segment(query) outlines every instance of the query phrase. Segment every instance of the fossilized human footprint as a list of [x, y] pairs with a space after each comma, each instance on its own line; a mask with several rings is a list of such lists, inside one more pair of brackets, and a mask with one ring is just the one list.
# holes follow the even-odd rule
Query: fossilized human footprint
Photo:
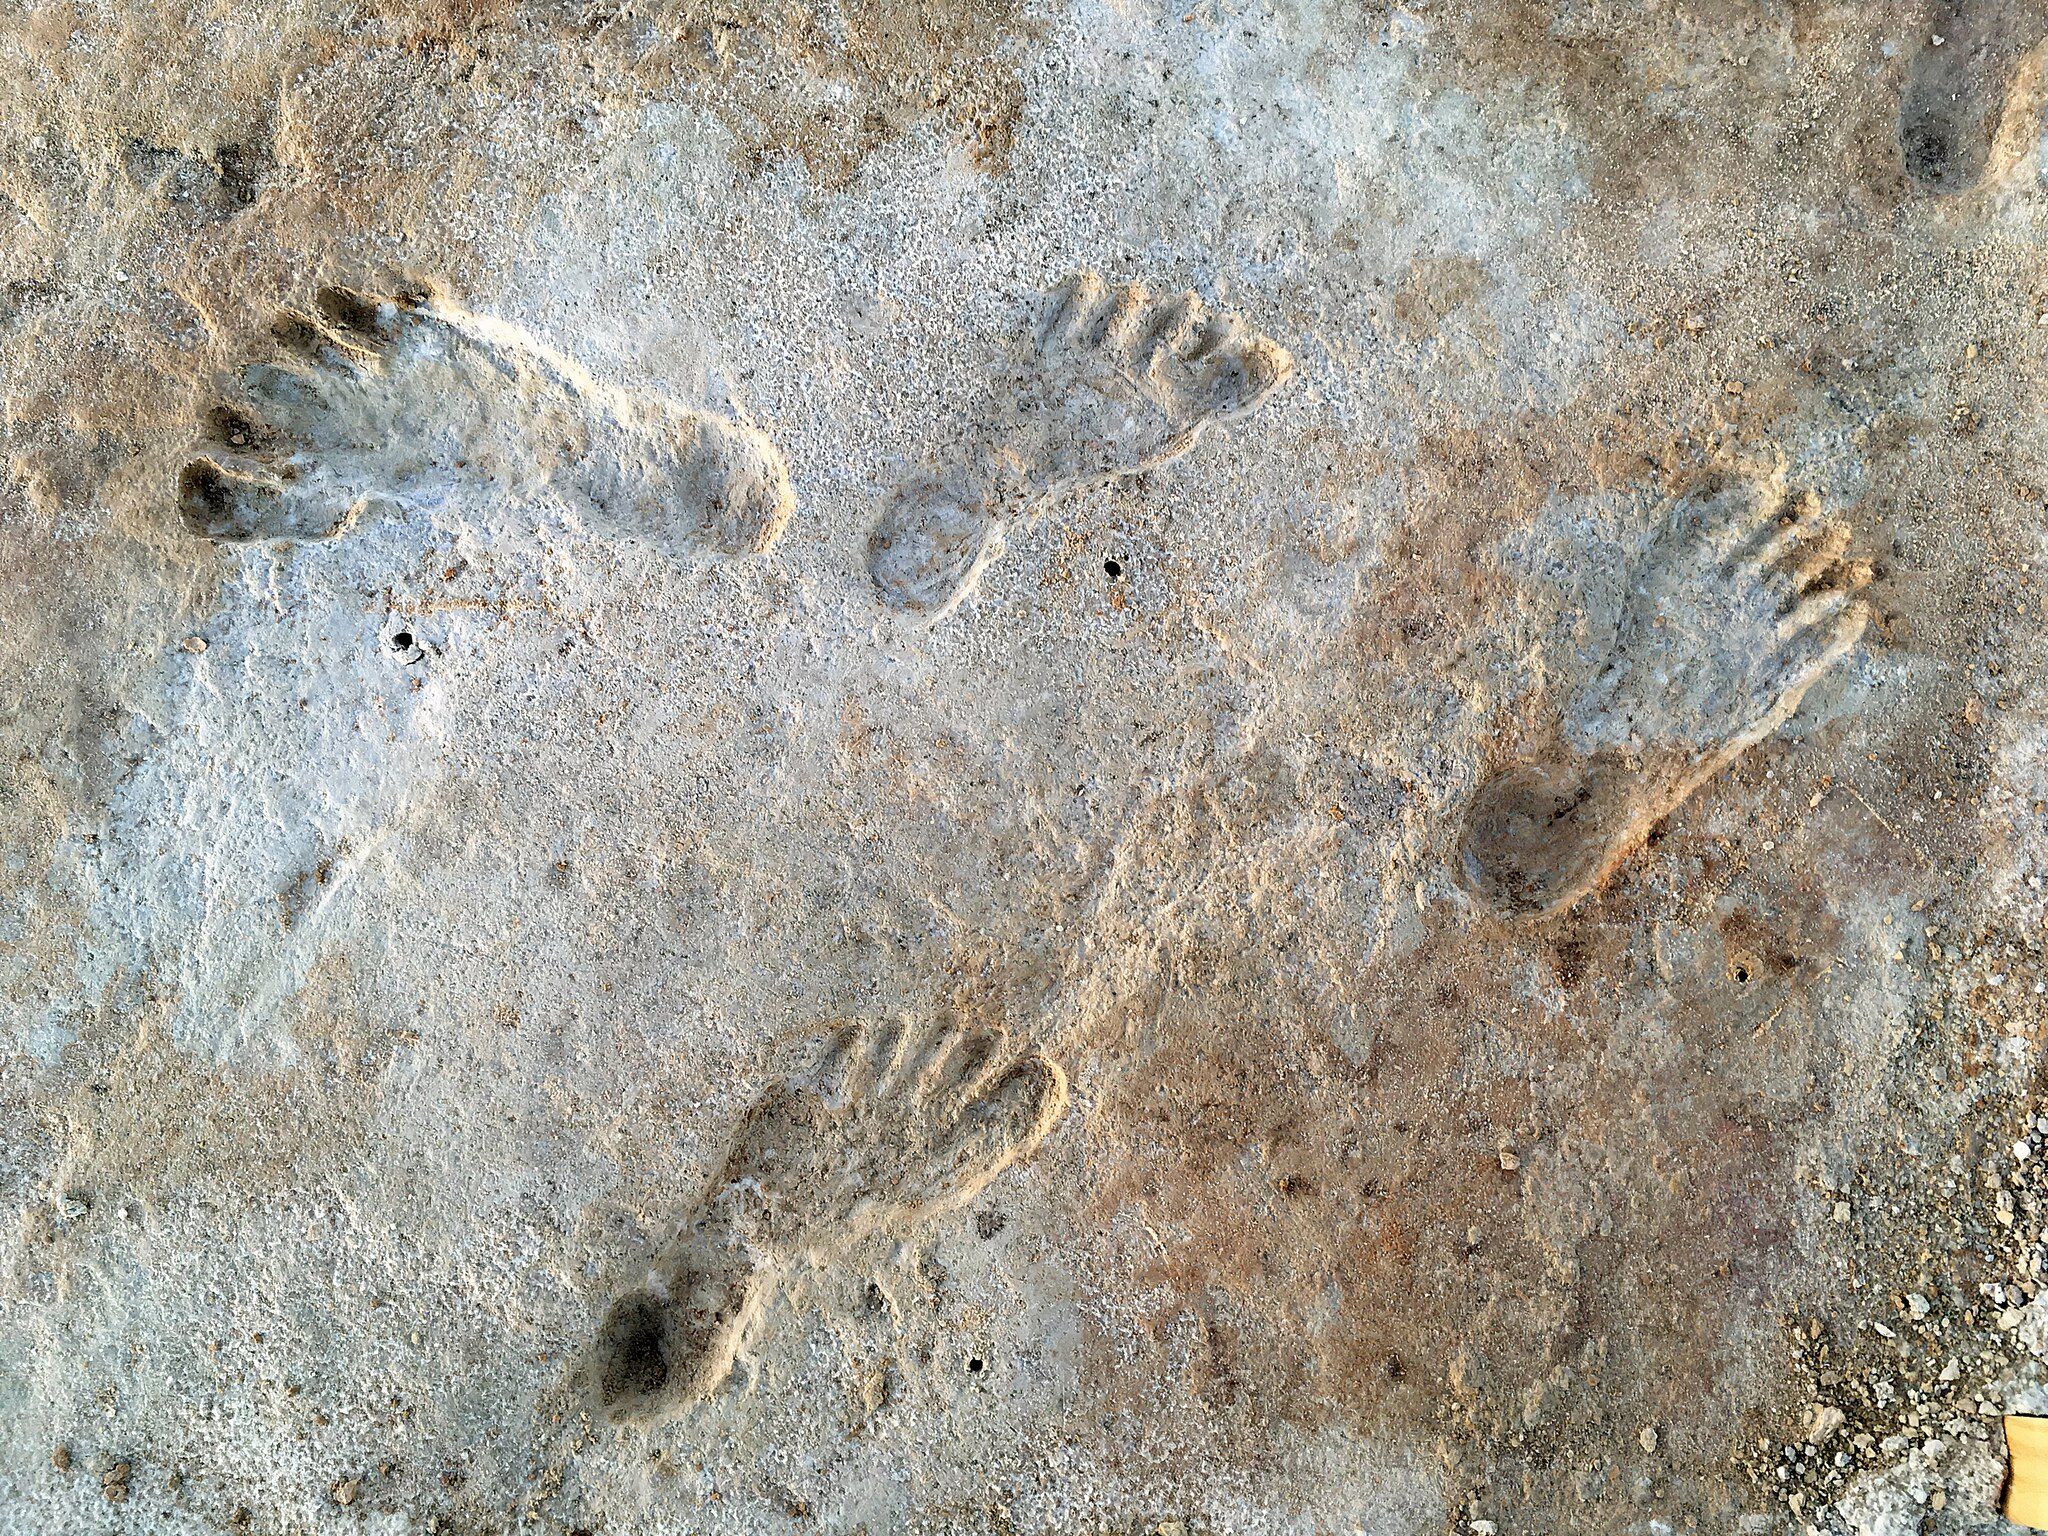
[[601, 384], [580, 367], [512, 326], [428, 296], [377, 296], [331, 286], [317, 292], [314, 315], [287, 312], [273, 329], [283, 355], [242, 369], [243, 400], [214, 407], [207, 452], [184, 467], [178, 505], [188, 530], [215, 541], [329, 538], [380, 507], [464, 494], [523, 495], [551, 489], [597, 526], [678, 553], [700, 549], [734, 556], [765, 551], [784, 527], [793, 504], [785, 466], [773, 443], [743, 419], [685, 409], [662, 397]]
[[998, 394], [998, 406], [951, 465], [900, 489], [869, 541], [869, 572], [885, 600], [897, 606], [942, 617], [966, 596], [1001, 548], [1006, 527], [1039, 513], [1068, 494], [1164, 464], [1190, 451], [1208, 426], [1248, 414], [1292, 375], [1292, 357], [1271, 339], [1249, 332], [1234, 314], [1212, 315], [1192, 292], [1156, 299], [1137, 283], [1110, 288], [1093, 272], [1082, 272], [1052, 296], [1037, 332], [1035, 356]]
[[726, 1380], [786, 1266], [799, 1259], [824, 1257], [881, 1228], [903, 1230], [969, 1203], [1001, 1170], [1033, 1151], [1065, 1110], [1064, 1074], [1040, 1053], [1009, 1054], [999, 1033], [943, 1027], [912, 1029], [885, 1022], [850, 1026], [833, 1035], [812, 1075], [771, 1088], [745, 1116], [723, 1166], [690, 1221], [653, 1267], [648, 1285], [615, 1302], [599, 1331], [583, 1381], [613, 1422], [648, 1424], [713, 1392]]
[[1812, 492], [1788, 493], [1781, 476], [1678, 499], [1646, 555], [1632, 571], [1599, 668], [1569, 705], [1561, 748], [1516, 763], [1483, 782], [1472, 804], [1461, 850], [1464, 878], [1478, 894], [1506, 913], [1529, 914], [1560, 911], [1594, 888], [1673, 810], [1702, 784], [1788, 720], [1813, 682], [1850, 652], [1865, 628], [1869, 609], [1856, 592], [1870, 579], [1867, 565], [1844, 559], [1848, 527], [1827, 518]]
[[2039, 47], [2048, 28], [2048, 16], [2039, 0], [1940, 0], [1926, 22], [1920, 47], [1909, 68], [1900, 104], [1899, 141], [1905, 171], [1921, 190], [1939, 195], [1960, 192], [2005, 175], [2038, 137], [2042, 89]]

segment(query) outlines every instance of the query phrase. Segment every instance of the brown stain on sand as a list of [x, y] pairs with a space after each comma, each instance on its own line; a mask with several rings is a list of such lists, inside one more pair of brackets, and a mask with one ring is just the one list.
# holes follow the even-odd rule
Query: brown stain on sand
[[[1715, 845], [1687, 820], [1566, 919], [1533, 925], [1439, 923], [1417, 947], [1344, 985], [1345, 996], [1371, 1000], [1355, 1027], [1336, 1028], [1325, 993], [1226, 949], [1177, 955], [1173, 978], [1135, 1010], [1128, 1053], [1105, 1063], [1086, 1130], [1090, 1228], [1150, 1236], [1117, 1242], [1147, 1338], [1191, 1400], [1233, 1416], [1233, 1432], [1271, 1438], [1276, 1424], [1328, 1424], [1444, 1441], [1457, 1474], [1577, 1500], [1576, 1488], [1625, 1488], [1601, 1459], [1652, 1420], [1707, 1440], [1733, 1432], [1737, 1404], [1699, 1402], [1693, 1386], [1738, 1336], [1744, 1311], [1787, 1296], [1799, 1143], [1827, 1106], [1803, 1091], [1824, 978], [1808, 958], [1840, 944], [1828, 891], [1798, 868], [1761, 872], [1711, 856]], [[1107, 1324], [1091, 1340], [1083, 1384], [1105, 1403], [1138, 1412], [1155, 1376], [1131, 1369]], [[1637, 982], [1659, 928], [1683, 931], [1664, 1004], [1646, 1003]], [[1699, 871], [1680, 908], [1668, 908], [1663, 864]], [[1763, 957], [1739, 983], [1728, 956]]]
[[660, 93], [679, 86], [690, 88], [733, 129], [751, 166], [794, 155], [821, 185], [844, 187], [873, 153], [930, 122], [938, 122], [983, 170], [1001, 171], [1023, 106], [1022, 53], [1036, 33], [1018, 0], [854, 0], [831, 14], [785, 0], [744, 0], [739, 5], [686, 0], [623, 24], [599, 29], [627, 45], [619, 66], [639, 88]]

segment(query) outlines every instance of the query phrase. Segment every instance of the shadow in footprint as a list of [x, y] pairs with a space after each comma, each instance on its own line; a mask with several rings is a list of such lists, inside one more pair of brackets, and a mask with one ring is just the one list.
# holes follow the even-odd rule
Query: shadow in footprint
[[[2003, 3], [1999, 0], [1948, 0], [1934, 9], [1909, 70], [1900, 105], [1898, 136], [1905, 173], [1921, 191], [1938, 195], [1965, 192], [1984, 181], [2009, 113], [2016, 110], [2031, 118], [2032, 89], [2017, 89], [2022, 72], [2032, 78], [2024, 57], [2043, 37], [2043, 9], [2033, 3]], [[2015, 131], [2035, 132], [2032, 122], [2014, 125]]]
[[1004, 1169], [1034, 1150], [1065, 1111], [1065, 1078], [1052, 1062], [1035, 1050], [1013, 1056], [996, 1032], [878, 1022], [849, 1027], [834, 1035], [809, 1078], [775, 1085], [744, 1116], [722, 1168], [680, 1236], [665, 1251], [645, 1287], [620, 1298], [609, 1310], [579, 1374], [601, 1411], [614, 1422], [648, 1424], [718, 1390], [757, 1327], [784, 1267], [799, 1257], [826, 1256], [877, 1230], [903, 1231], [966, 1205]]
[[620, 1302], [609, 1315], [596, 1340], [595, 1354], [602, 1363], [597, 1386], [601, 1399], [608, 1404], [660, 1400], [670, 1376], [667, 1333], [662, 1306], [651, 1296], [637, 1295]]

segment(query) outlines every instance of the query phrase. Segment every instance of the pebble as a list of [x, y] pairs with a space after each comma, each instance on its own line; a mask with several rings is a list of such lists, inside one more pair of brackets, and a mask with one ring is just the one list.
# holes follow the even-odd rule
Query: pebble
[[181, 642], [181, 649], [188, 653], [195, 654], [203, 653], [208, 648], [206, 640], [202, 637], [194, 635], [188, 637]]
[[1659, 1432], [1655, 1426], [1646, 1426], [1641, 1431], [1638, 1438], [1639, 1444], [1645, 1453], [1654, 1453], [1658, 1447], [1659, 1439]]
[[1816, 1446], [1823, 1445], [1845, 1426], [1846, 1416], [1842, 1409], [1834, 1405], [1817, 1403], [1810, 1408], [1806, 1437], [1810, 1445]]
[[72, 1455], [67, 1445], [59, 1445], [52, 1450], [50, 1459], [52, 1466], [59, 1472], [68, 1472], [72, 1465]]

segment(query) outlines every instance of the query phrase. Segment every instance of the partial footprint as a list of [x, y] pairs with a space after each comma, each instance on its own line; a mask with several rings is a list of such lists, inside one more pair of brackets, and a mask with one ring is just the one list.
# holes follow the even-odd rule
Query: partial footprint
[[1937, 195], [1966, 191], [2000, 171], [2002, 141], [2011, 140], [2010, 158], [2017, 158], [2039, 131], [2039, 65], [2027, 55], [2043, 39], [2043, 8], [2033, 0], [1946, 0], [1934, 7], [1902, 93], [1898, 134], [1905, 172], [1920, 189]]
[[1497, 909], [1514, 915], [1556, 913], [1592, 890], [1672, 811], [1701, 785], [1791, 718], [1811, 684], [1852, 650], [1867, 624], [1868, 608], [1857, 592], [1870, 579], [1867, 565], [1843, 559], [1850, 531], [1826, 516], [1811, 492], [1788, 493], [1780, 475], [1677, 500], [1663, 530], [1631, 575], [1601, 669], [1580, 689], [1567, 710], [1565, 746], [1499, 771], [1480, 786], [1471, 807], [1460, 854], [1466, 883]]
[[427, 295], [377, 296], [331, 287], [318, 291], [315, 315], [285, 313], [274, 328], [280, 356], [241, 370], [242, 399], [216, 406], [208, 419], [209, 445], [181, 474], [178, 501], [185, 527], [200, 536], [224, 542], [329, 538], [383, 507], [460, 495], [562, 494], [596, 525], [677, 554], [701, 550], [739, 556], [767, 550], [787, 522], [793, 503], [785, 466], [773, 443], [746, 421], [682, 408], [664, 398], [608, 386], [520, 330]]
[[615, 1303], [598, 1334], [583, 1380], [614, 1422], [648, 1424], [715, 1391], [729, 1375], [787, 1264], [801, 1257], [823, 1257], [881, 1228], [902, 1231], [969, 1203], [1001, 1170], [1033, 1151], [1066, 1109], [1066, 1084], [1060, 1069], [1038, 1052], [1010, 1055], [1000, 1034], [941, 1027], [912, 1030], [888, 1022], [847, 1027], [830, 1040], [812, 1077], [775, 1086], [747, 1113], [720, 1172], [685, 1229], [664, 1254], [646, 1286]]
[[1208, 426], [1249, 414], [1293, 374], [1293, 358], [1270, 338], [1248, 332], [1236, 315], [1211, 316], [1192, 292], [1155, 300], [1137, 283], [1111, 289], [1093, 272], [1082, 272], [1052, 297], [1038, 330], [1036, 355], [1024, 378], [1002, 400], [996, 420], [981, 425], [968, 452], [946, 469], [899, 492], [869, 541], [869, 572], [885, 600], [899, 607], [943, 617], [966, 596], [1001, 548], [1005, 529], [1077, 491], [1156, 467], [1189, 452]]

